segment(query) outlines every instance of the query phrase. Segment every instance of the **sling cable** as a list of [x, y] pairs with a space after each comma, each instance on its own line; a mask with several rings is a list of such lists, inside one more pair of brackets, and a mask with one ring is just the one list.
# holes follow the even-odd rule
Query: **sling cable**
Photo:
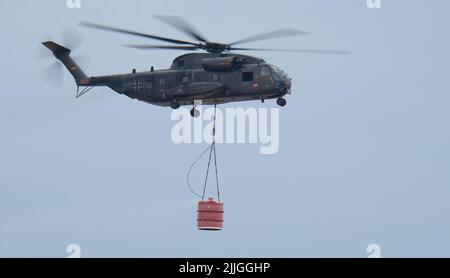
[[[194, 162], [191, 166], [187, 174], [187, 185], [192, 193], [202, 199], [198, 202], [197, 219], [197, 226], [198, 230], [215, 231], [219, 231], [223, 229], [224, 217], [223, 219], [224, 209], [224, 204], [221, 200], [218, 173], [215, 134], [216, 134], [216, 105], [214, 105], [214, 115], [213, 119], [212, 142], [210, 146], [208, 146]], [[202, 157], [209, 152], [209, 156], [202, 194], [200, 194], [193, 190], [189, 180], [190, 174], [193, 168]], [[217, 202], [211, 197], [205, 200], [205, 196], [208, 182], [208, 179], [212, 162], [214, 162], [217, 196]]]

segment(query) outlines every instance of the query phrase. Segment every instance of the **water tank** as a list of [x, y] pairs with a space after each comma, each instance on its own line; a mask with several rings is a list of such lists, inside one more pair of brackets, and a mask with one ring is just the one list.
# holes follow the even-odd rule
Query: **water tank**
[[224, 219], [223, 215], [224, 213], [224, 203], [215, 202], [212, 197], [207, 200], [209, 201], [200, 201], [198, 204], [198, 208], [197, 213], [198, 211], [197, 224], [198, 230], [218, 231], [223, 229], [223, 225]]

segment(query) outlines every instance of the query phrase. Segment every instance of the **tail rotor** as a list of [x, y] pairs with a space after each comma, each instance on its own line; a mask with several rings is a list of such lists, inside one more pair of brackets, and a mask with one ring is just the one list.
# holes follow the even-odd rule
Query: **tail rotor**
[[[36, 52], [36, 61], [39, 66], [41, 78], [48, 84], [55, 87], [62, 87], [64, 84], [68, 75], [64, 73], [64, 67], [61, 61], [55, 59], [55, 58], [51, 51], [40, 43]], [[75, 52], [81, 48], [85, 40], [84, 36], [76, 30], [69, 28], [63, 28], [58, 36], [48, 34], [40, 41], [52, 41], [61, 42], [64, 46], [68, 48], [73, 52]], [[90, 59], [89, 55], [71, 55], [74, 60], [83, 68], [87, 68], [89, 64]]]

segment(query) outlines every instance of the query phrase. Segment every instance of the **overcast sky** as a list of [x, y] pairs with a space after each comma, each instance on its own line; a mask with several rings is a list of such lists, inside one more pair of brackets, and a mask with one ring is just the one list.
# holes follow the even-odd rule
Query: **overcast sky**
[[[1, 0], [0, 5], [0, 29], [2, 36], [0, 62], [0, 257], [65, 257], [67, 244], [75, 243], [81, 245], [83, 257], [367, 257], [366, 246], [373, 243], [380, 244], [383, 257], [450, 257], [450, 141], [449, 122], [450, 114], [449, 41], [448, 34], [450, 2], [445, 0], [384, 0], [381, 9], [368, 9], [364, 0], [332, 1], [321, 0], [235, 1], [140, 1], [82, 0], [82, 9], [67, 9], [64, 0], [30, 1]], [[277, 155], [261, 156], [258, 145], [218, 145], [219, 172], [225, 204], [225, 229], [217, 234], [196, 231], [196, 198], [185, 185], [187, 168], [206, 145], [174, 145], [170, 137], [171, 109], [154, 106], [119, 95], [107, 88], [96, 88], [76, 101], [74, 82], [67, 73], [63, 87], [52, 87], [40, 77], [45, 65], [35, 57], [39, 43], [48, 33], [57, 40], [62, 27], [72, 28], [82, 33], [86, 40], [78, 53], [90, 55], [89, 75], [148, 70], [152, 65], [159, 69], [169, 67], [173, 58], [184, 53], [176, 51], [142, 51], [120, 47], [125, 43], [149, 43], [153, 41], [78, 27], [78, 21], [87, 20], [187, 40], [184, 34], [154, 19], [150, 15], [182, 15], [212, 41], [228, 42], [261, 32], [287, 27], [310, 31], [313, 35], [256, 42], [245, 46], [261, 47], [339, 49], [353, 51], [351, 56], [275, 53], [247, 53], [262, 57], [286, 71], [293, 79], [293, 95], [287, 97], [288, 105], [280, 111], [280, 151]], [[275, 101], [227, 104], [223, 107], [276, 107]], [[200, 183], [206, 166], [204, 161], [192, 178]]]

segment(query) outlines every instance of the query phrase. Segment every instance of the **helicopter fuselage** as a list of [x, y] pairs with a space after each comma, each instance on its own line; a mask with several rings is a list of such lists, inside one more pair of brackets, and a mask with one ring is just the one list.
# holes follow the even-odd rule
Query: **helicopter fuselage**
[[205, 104], [218, 104], [230, 102], [250, 100], [262, 100], [276, 98], [280, 98], [286, 94], [290, 93], [291, 79], [283, 71], [272, 65], [267, 64], [263, 59], [237, 54], [191, 53], [176, 58], [170, 69], [162, 70], [152, 70], [144, 72], [138, 72], [134, 70], [129, 74], [92, 77], [87, 80], [78, 80], [79, 85], [90, 86], [97, 86], [102, 85], [107, 86], [118, 93], [123, 94], [131, 98], [161, 106], [170, 106], [177, 109], [180, 105], [192, 105], [196, 101], [201, 101]]

